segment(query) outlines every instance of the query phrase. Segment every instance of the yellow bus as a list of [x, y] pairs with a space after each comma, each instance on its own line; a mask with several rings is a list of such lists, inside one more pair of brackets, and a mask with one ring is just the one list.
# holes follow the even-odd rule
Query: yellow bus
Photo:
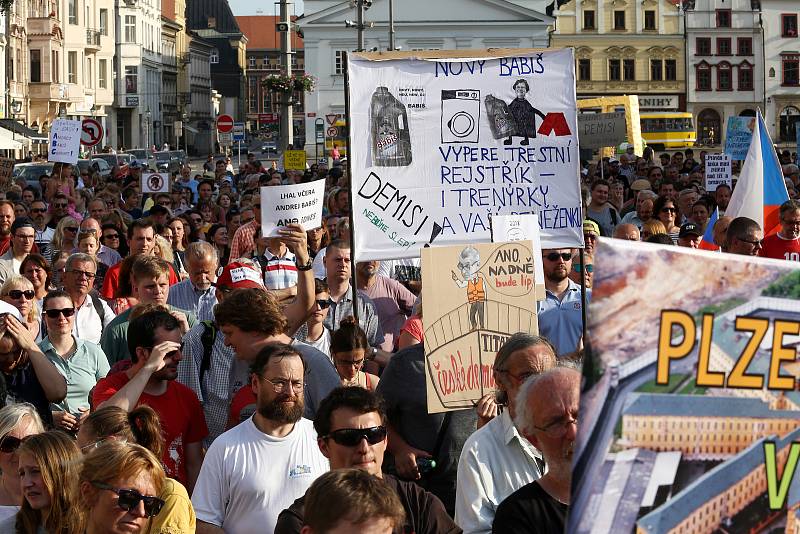
[[681, 149], [694, 146], [696, 141], [696, 134], [692, 113], [684, 112], [641, 112], [640, 117], [642, 136], [647, 146], [651, 147], [656, 151], [661, 151], [669, 149]]

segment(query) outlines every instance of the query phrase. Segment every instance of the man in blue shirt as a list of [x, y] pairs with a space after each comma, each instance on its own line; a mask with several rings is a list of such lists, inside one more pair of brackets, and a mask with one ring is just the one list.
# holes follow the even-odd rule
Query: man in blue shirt
[[539, 333], [552, 342], [556, 349], [558, 358], [563, 358], [568, 356], [579, 348], [583, 330], [582, 314], [581, 291], [580, 285], [569, 279], [569, 274], [572, 269], [572, 249], [542, 249], [542, 257], [545, 280], [546, 297], [544, 301], [539, 301], [537, 306]]

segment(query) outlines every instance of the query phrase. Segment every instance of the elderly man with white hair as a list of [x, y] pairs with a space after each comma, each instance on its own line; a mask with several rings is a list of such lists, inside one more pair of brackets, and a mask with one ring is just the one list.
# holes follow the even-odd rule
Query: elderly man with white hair
[[517, 408], [514, 420], [518, 429], [544, 456], [548, 469], [542, 477], [524, 486], [512, 494], [498, 507], [493, 524], [493, 533], [511, 534], [537, 532], [564, 532], [566, 516], [569, 508], [573, 453], [577, 432], [581, 373], [569, 362], [560, 362], [558, 366], [549, 371], [529, 377], [519, 390], [516, 403]]

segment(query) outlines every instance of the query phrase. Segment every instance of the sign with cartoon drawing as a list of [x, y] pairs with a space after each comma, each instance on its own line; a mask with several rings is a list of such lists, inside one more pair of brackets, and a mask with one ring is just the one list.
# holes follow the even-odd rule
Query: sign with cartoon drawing
[[515, 332], [538, 333], [533, 245], [530, 240], [523, 241], [431, 247], [422, 249], [423, 313], [428, 412], [432, 413], [472, 407], [484, 395], [495, 390], [492, 367], [497, 350]]
[[427, 243], [446, 244], [489, 242], [492, 215], [536, 214], [544, 248], [583, 247], [573, 50], [518, 50], [431, 52], [420, 58], [418, 52], [348, 54], [352, 182], [355, 261], [416, 257]]

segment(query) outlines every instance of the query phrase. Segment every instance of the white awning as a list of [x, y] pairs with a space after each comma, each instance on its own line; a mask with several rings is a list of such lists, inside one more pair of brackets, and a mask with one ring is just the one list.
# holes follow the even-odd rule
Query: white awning
[[0, 149], [7, 150], [12, 150], [14, 149], [19, 150], [24, 148], [23, 141], [26, 139], [17, 134], [17, 135], [12, 134], [12, 132], [4, 128], [0, 128]]

